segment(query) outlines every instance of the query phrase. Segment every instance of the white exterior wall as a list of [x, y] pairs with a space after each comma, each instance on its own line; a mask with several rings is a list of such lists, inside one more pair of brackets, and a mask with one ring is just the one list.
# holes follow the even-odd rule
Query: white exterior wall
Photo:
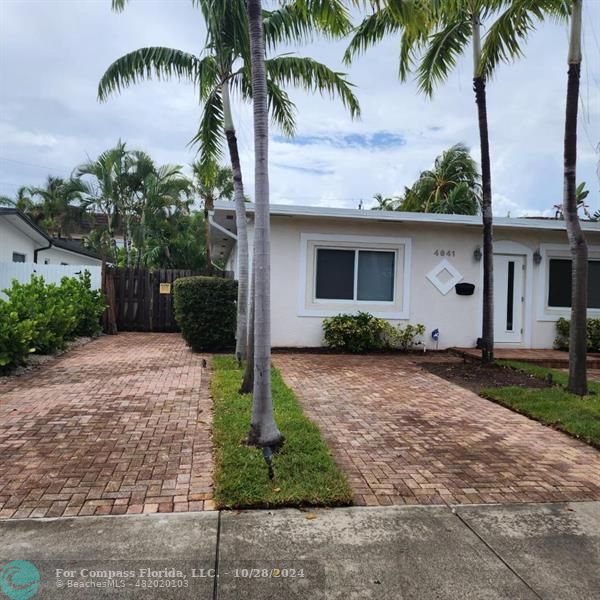
[[55, 247], [53, 247], [47, 250], [42, 250], [38, 252], [38, 263], [46, 264], [59, 265], [63, 263], [70, 265], [95, 266], [101, 266], [101, 260], [85, 256], [85, 255]]
[[[476, 261], [473, 255], [475, 249], [482, 244], [480, 227], [459, 225], [419, 223], [377, 222], [274, 216], [272, 220], [272, 343], [274, 347], [313, 347], [322, 345], [322, 321], [324, 316], [364, 310], [385, 318], [393, 324], [422, 323], [427, 329], [424, 340], [428, 347], [437, 347], [431, 339], [431, 330], [440, 329], [439, 349], [455, 346], [473, 347], [481, 333], [482, 293], [482, 261]], [[397, 254], [399, 264], [403, 256], [407, 257], [404, 265], [397, 264], [397, 285], [407, 282], [408, 290], [397, 286], [394, 306], [385, 306], [352, 302], [331, 302], [317, 307], [312, 296], [311, 244], [319, 244], [314, 240], [323, 239], [323, 245], [353, 243], [349, 236], [357, 236], [357, 247], [386, 249], [398, 244], [403, 250]], [[568, 256], [566, 233], [540, 230], [520, 230], [499, 227], [495, 229], [495, 252], [525, 256], [525, 290], [523, 308], [523, 331], [521, 343], [505, 346], [552, 348], [555, 335], [554, 323], [559, 316], [569, 316], [570, 310], [545, 309], [547, 294], [547, 260], [549, 256]], [[453, 287], [444, 295], [425, 276], [445, 259], [462, 275], [461, 281], [476, 284], [473, 296], [458, 296]], [[600, 233], [593, 232], [586, 235], [591, 248], [590, 257], [600, 257]], [[534, 264], [533, 254], [539, 248], [543, 259], [539, 265]], [[439, 256], [442, 251], [454, 253], [448, 257]], [[253, 233], [251, 223], [248, 240], [252, 243]], [[596, 316], [600, 311], [590, 311], [590, 316]]]
[[28, 237], [4, 218], [0, 217], [0, 262], [12, 262], [12, 256], [14, 251], [26, 255], [26, 262], [33, 262], [34, 258], [34, 251], [37, 246], [33, 239]]

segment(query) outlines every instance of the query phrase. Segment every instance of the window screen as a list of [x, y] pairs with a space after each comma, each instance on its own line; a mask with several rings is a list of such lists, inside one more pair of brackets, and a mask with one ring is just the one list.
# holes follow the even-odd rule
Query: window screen
[[351, 250], [323, 249], [317, 249], [316, 299], [325, 299], [352, 300], [354, 296], [354, 273], [355, 251]]
[[363, 301], [393, 301], [394, 281], [394, 263], [395, 255], [391, 252], [369, 251], [359, 251], [358, 270], [357, 299]]
[[[567, 308], [571, 306], [571, 259], [551, 259], [549, 269], [549, 283], [548, 306], [553, 307], [565, 307]], [[588, 286], [588, 308], [600, 309], [600, 261], [589, 261]]]
[[13, 252], [12, 255], [12, 261], [14, 262], [21, 263], [25, 263], [26, 259], [26, 255], [21, 253]]

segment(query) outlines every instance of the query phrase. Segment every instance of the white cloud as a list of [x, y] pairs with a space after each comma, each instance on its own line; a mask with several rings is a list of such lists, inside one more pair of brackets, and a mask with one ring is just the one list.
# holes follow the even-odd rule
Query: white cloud
[[[182, 83], [148, 82], [132, 88], [100, 105], [96, 100], [97, 82], [108, 65], [120, 55], [144, 45], [167, 45], [198, 53], [205, 38], [200, 14], [188, 1], [131, 2], [123, 14], [112, 14], [109, 1], [85, 2], [1, 0], [0, 5], [0, 152], [0, 163], [0, 193], [12, 193], [18, 185], [40, 183], [52, 167], [57, 174], [67, 175], [76, 164], [112, 145], [119, 137], [151, 153], [158, 161], [187, 164], [194, 159], [194, 151], [186, 146], [196, 131], [200, 111], [193, 86]], [[477, 122], [467, 55], [447, 84], [439, 89], [432, 101], [417, 94], [415, 83], [400, 84], [397, 79], [398, 40], [390, 39], [357, 60], [349, 70], [340, 61], [346, 43], [317, 42], [298, 50], [301, 55], [310, 55], [338, 70], [349, 71], [362, 107], [362, 119], [353, 122], [340, 103], [296, 90], [289, 91], [298, 108], [298, 136], [321, 138], [308, 145], [285, 143], [274, 130], [270, 147], [272, 198], [274, 202], [354, 207], [379, 192], [389, 195], [400, 194], [441, 151], [458, 141], [466, 142], [479, 159]], [[533, 34], [524, 60], [502, 67], [487, 88], [495, 214], [546, 214], [562, 197], [562, 145], [566, 75], [566, 29], [549, 23]], [[599, 62], [593, 60], [600, 49], [590, 26], [586, 26], [581, 100], [584, 108], [580, 122], [578, 180], [588, 182], [590, 205], [599, 207], [596, 144], [600, 141]], [[252, 116], [250, 107], [236, 104], [235, 111], [246, 190], [253, 195]], [[378, 131], [400, 136], [406, 143], [382, 148], [371, 145], [330, 143], [353, 135], [371, 139]], [[587, 25], [600, 18], [600, 5], [587, 3]]]

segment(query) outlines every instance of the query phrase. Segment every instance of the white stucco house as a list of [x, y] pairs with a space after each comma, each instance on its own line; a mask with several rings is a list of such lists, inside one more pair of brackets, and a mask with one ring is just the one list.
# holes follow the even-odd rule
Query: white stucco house
[[[425, 342], [428, 347], [474, 347], [481, 334], [482, 292], [481, 217], [393, 212], [283, 205], [271, 205], [272, 343], [274, 347], [314, 347], [322, 345], [322, 319], [329, 316], [366, 310], [393, 323], [423, 323], [426, 327]], [[561, 316], [569, 317], [571, 265], [564, 220], [496, 217], [494, 225], [494, 267], [495, 339], [497, 347], [551, 348], [555, 337], [555, 322]], [[236, 230], [233, 203], [218, 202], [211, 216], [211, 243], [213, 255], [226, 261], [227, 269], [236, 272]], [[585, 222], [583, 226], [590, 249], [589, 292], [589, 316], [600, 316], [600, 223]], [[253, 204], [247, 204], [250, 248], [253, 240]], [[432, 341], [431, 333], [438, 329], [439, 342]]]
[[101, 266], [101, 259], [92, 252], [86, 250], [78, 243], [73, 243], [69, 240], [51, 238], [45, 231], [37, 226], [21, 212], [14, 208], [0, 207], [0, 262], [50, 264], [54, 265]]

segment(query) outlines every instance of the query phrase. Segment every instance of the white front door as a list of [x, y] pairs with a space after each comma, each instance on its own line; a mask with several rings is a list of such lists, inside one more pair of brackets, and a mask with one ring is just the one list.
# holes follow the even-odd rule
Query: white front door
[[521, 343], [523, 335], [523, 325], [524, 299], [525, 261], [523, 256], [515, 255], [494, 255], [494, 336], [495, 342], [503, 343]]

